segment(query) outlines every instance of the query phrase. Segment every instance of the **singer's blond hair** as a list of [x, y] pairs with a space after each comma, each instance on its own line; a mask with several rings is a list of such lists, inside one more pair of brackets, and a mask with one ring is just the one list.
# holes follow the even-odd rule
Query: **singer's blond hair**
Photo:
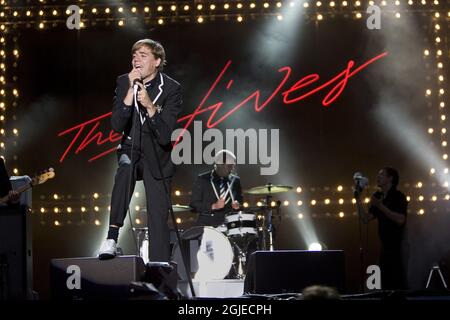
[[150, 39], [141, 39], [136, 42], [132, 47], [131, 52], [132, 55], [138, 50], [142, 47], [145, 46], [149, 49], [150, 49], [156, 60], [157, 59], [161, 59], [161, 62], [157, 68], [158, 71], [161, 72], [163, 71], [163, 68], [166, 63], [164, 47], [158, 42], [154, 40]]

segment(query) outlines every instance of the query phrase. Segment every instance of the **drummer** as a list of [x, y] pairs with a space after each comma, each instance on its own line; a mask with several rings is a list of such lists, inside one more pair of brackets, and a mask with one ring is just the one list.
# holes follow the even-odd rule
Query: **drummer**
[[197, 222], [197, 226], [208, 226], [217, 227], [224, 224], [226, 214], [235, 211], [239, 210], [243, 201], [242, 191], [239, 177], [233, 173], [236, 165], [236, 157], [230, 150], [220, 150], [215, 156], [213, 169], [198, 176], [193, 186], [190, 206], [199, 214]]

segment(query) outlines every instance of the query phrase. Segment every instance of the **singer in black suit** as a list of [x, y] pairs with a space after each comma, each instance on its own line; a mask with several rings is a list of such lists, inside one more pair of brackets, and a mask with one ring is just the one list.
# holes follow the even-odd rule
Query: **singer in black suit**
[[150, 239], [150, 261], [168, 261], [170, 256], [169, 233], [167, 222], [169, 207], [164, 186], [165, 182], [170, 196], [170, 184], [175, 171], [175, 167], [171, 160], [170, 154], [172, 149], [171, 136], [176, 124], [178, 116], [181, 110], [182, 96], [180, 84], [162, 72], [165, 61], [165, 51], [161, 44], [151, 39], [143, 39], [135, 43], [132, 48], [132, 68], [131, 72], [118, 77], [113, 104], [111, 123], [114, 131], [123, 133], [123, 137], [117, 149], [118, 166], [112, 193], [109, 231], [106, 239], [99, 251], [99, 258], [108, 258], [116, 256], [118, 232], [123, 223], [134, 189], [136, 180], [143, 180], [147, 199], [148, 224]]
[[[230, 213], [234, 210], [239, 210], [243, 200], [240, 178], [236, 175], [231, 173], [235, 166], [236, 158], [229, 150], [221, 150], [216, 154], [214, 168], [213, 170], [200, 174], [197, 178], [193, 186], [190, 206], [199, 214], [197, 222], [198, 226], [211, 226], [216, 227], [224, 223], [226, 214]], [[221, 194], [221, 189], [225, 190], [225, 194]], [[231, 187], [229, 192], [227, 194], [228, 187]]]

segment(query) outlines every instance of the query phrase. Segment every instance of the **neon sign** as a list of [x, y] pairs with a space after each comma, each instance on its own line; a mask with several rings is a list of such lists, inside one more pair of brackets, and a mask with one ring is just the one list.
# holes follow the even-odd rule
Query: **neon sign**
[[[212, 128], [224, 121], [242, 107], [248, 104], [253, 105], [255, 112], [261, 112], [276, 96], [281, 96], [284, 104], [289, 105], [296, 103], [320, 91], [331, 88], [322, 100], [322, 105], [326, 107], [330, 106], [342, 93], [346, 87], [349, 79], [366, 68], [371, 64], [387, 56], [387, 51], [372, 58], [354, 69], [356, 63], [351, 59], [347, 64], [345, 69], [329, 80], [307, 91], [300, 91], [314, 85], [321, 78], [317, 73], [311, 74], [305, 76], [283, 91], [282, 90], [291, 75], [292, 69], [288, 65], [277, 70], [282, 75], [279, 83], [267, 99], [261, 101], [261, 93], [258, 88], [246, 98], [233, 107], [216, 120], [216, 115], [224, 105], [224, 101], [219, 101], [209, 105], [207, 103], [215, 89], [224, 82], [223, 78], [231, 66], [232, 62], [231, 59], [227, 62], [194, 111], [178, 119], [178, 123], [186, 123], [176, 141], [177, 142], [192, 123], [195, 118], [206, 112], [210, 112], [207, 123], [207, 128]], [[97, 146], [101, 146], [107, 143], [115, 146], [103, 151], [88, 160], [90, 162], [98, 159], [114, 151], [117, 148], [115, 142], [120, 141], [122, 135], [111, 130], [108, 136], [97, 130], [102, 121], [110, 117], [113, 112], [110, 112], [74, 126], [59, 133], [58, 136], [61, 137], [74, 131], [75, 135], [59, 160], [62, 163], [71, 151], [75, 154], [79, 153], [95, 142]], [[228, 90], [231, 90], [234, 80], [229, 80], [224, 87]]]

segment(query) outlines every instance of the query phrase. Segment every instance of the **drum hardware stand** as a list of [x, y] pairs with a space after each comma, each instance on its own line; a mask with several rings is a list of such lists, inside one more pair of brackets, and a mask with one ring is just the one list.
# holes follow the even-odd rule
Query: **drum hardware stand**
[[[267, 220], [268, 222], [266, 228], [263, 229], [264, 239], [264, 246], [267, 251], [267, 247], [268, 247], [269, 252], [274, 250], [273, 245], [273, 236], [272, 215], [272, 208], [271, 203], [272, 195], [270, 194], [271, 188], [271, 183], [269, 183], [269, 187], [268, 188], [269, 194], [266, 195], [266, 199], [265, 199], [267, 211]], [[267, 229], [268, 236], [269, 238], [268, 240], [269, 242], [267, 246], [266, 234], [264, 229]]]
[[237, 256], [238, 260], [238, 265], [236, 278], [239, 279], [243, 279], [245, 278], [245, 274], [243, 268], [243, 262], [245, 265], [246, 260], [246, 256], [242, 249], [233, 241], [233, 244], [235, 248], [238, 252]]

